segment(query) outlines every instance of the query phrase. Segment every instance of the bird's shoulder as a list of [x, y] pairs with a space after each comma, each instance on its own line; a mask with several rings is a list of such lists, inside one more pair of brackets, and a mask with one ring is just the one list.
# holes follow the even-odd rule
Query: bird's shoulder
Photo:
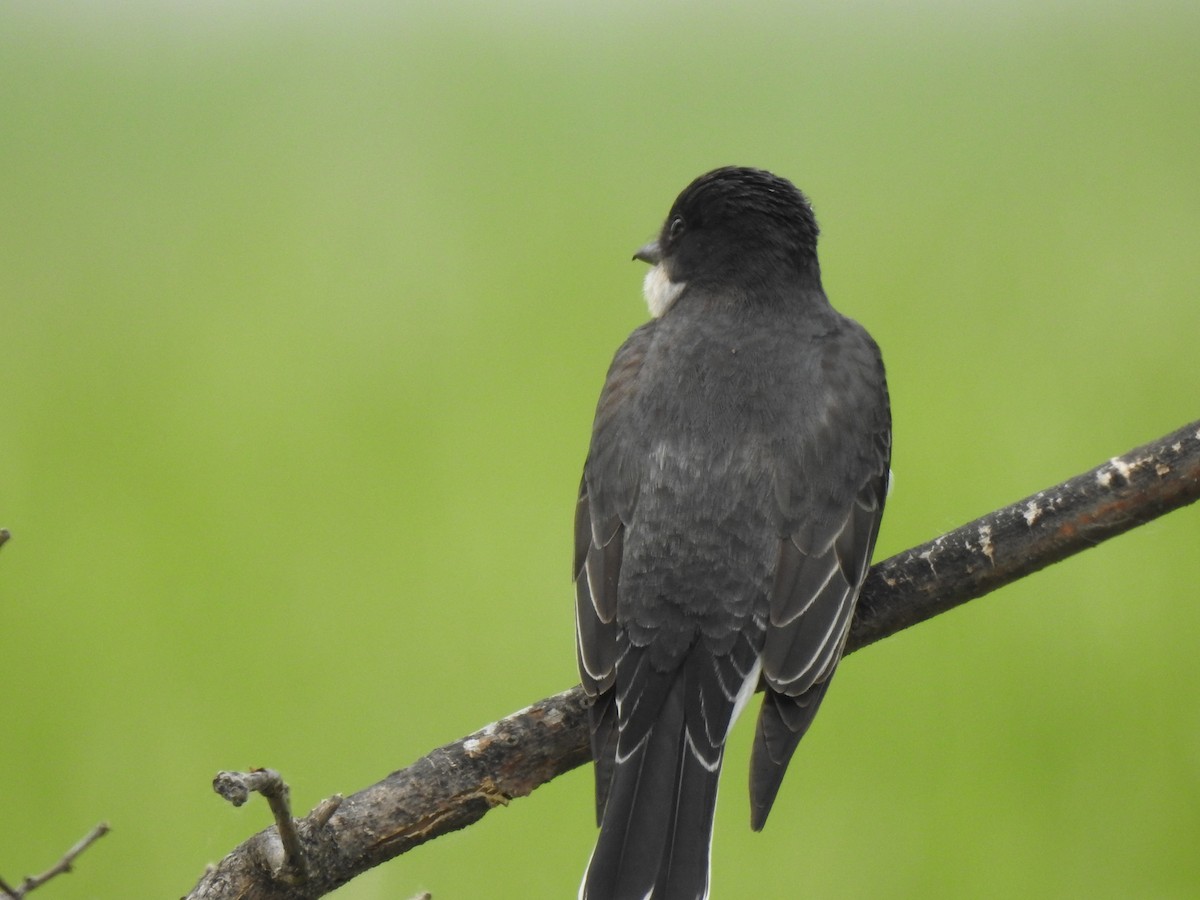
[[594, 429], [598, 431], [603, 431], [637, 394], [641, 381], [643, 368], [648, 357], [653, 351], [655, 334], [659, 321], [655, 319], [647, 322], [634, 330], [616, 351], [610, 365], [597, 405]]

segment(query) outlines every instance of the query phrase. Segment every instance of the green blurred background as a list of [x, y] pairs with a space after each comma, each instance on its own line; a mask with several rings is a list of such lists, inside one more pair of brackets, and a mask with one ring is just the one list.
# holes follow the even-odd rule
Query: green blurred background
[[[646, 315], [631, 251], [653, 234], [678, 190], [702, 170], [733, 162], [773, 168], [804, 187], [822, 220], [825, 283], [838, 308], [866, 323], [885, 350], [894, 401], [896, 482], [878, 551], [885, 557], [1197, 418], [1200, 255], [1200, 6], [1194, 3], [850, 3], [822, 10], [787, 4], [575, 4], [6, 2], [0, 9], [0, 521], [15, 537], [0, 553], [0, 875], [11, 881], [46, 866], [99, 819], [114, 830], [39, 898], [179, 897], [205, 866], [269, 821], [262, 801], [234, 811], [208, 789], [218, 768], [278, 767], [303, 811], [334, 791], [351, 792], [502, 715], [575, 683], [569, 572], [573, 502], [596, 396], [613, 349]], [[795, 762], [767, 831], [751, 835], [744, 787], [751, 717], [735, 733], [715, 836], [715, 897], [1193, 897], [1200, 893], [1200, 611], [1196, 589], [1200, 510], [1187, 509], [852, 657]], [[590, 771], [581, 769], [348, 885], [340, 898], [572, 897], [593, 842]]]

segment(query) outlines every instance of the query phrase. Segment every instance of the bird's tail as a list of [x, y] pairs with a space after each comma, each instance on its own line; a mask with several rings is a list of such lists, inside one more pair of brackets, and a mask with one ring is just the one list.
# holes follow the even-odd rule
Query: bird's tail
[[652, 726], [635, 748], [618, 747], [599, 838], [578, 896], [582, 900], [701, 900], [708, 896], [710, 847], [725, 728], [721, 728], [720, 743], [708, 740], [702, 722], [690, 722], [696, 707], [686, 701], [687, 684], [686, 669], [665, 676], [673, 679]]

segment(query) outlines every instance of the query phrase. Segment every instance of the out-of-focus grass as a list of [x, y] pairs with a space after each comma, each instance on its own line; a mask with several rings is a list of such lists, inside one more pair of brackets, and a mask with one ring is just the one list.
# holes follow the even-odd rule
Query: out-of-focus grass
[[[44, 866], [101, 817], [115, 829], [52, 888], [60, 898], [182, 895], [207, 863], [268, 821], [263, 808], [227, 809], [206, 788], [215, 769], [270, 764], [289, 777], [298, 807], [367, 784], [434, 747], [574, 681], [568, 566], [572, 504], [596, 394], [613, 348], [642, 317], [638, 267], [627, 261], [691, 176], [728, 161], [772, 167], [809, 191], [822, 223], [825, 282], [838, 307], [862, 320], [883, 344], [894, 398], [897, 479], [879, 551], [889, 554], [1194, 419], [1200, 221], [1198, 12], [1190, 7], [850, 5], [815, 14], [770, 4], [712, 7], [430, 6], [9, 3], [0, 13], [0, 522], [16, 535], [0, 554], [0, 688], [6, 732], [0, 743], [0, 873], [9, 880]], [[1193, 896], [1200, 823], [1200, 690], [1194, 672], [1197, 519], [1187, 510], [852, 658], [796, 762], [766, 833], [749, 835], [743, 785], [750, 726], [735, 735], [715, 839], [716, 896]], [[592, 842], [589, 773], [579, 771], [346, 887], [341, 896], [558, 897], [572, 894]]]

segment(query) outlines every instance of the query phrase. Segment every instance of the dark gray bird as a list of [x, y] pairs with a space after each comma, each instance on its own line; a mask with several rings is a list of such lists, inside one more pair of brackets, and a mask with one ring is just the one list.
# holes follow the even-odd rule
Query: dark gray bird
[[889, 476], [891, 414], [879, 348], [861, 326], [832, 309], [822, 289], [816, 249], [818, 228], [807, 200], [790, 182], [764, 171], [730, 166], [700, 176], [678, 196], [657, 239], [634, 256], [652, 265], [644, 286], [653, 319], [633, 332], [615, 355], [599, 400], [575, 518], [576, 647], [583, 686], [592, 699], [591, 730], [600, 835], [579, 893], [585, 900], [691, 900], [708, 896], [710, 846], [719, 774], [726, 737], [738, 712], [756, 689], [765, 690], [753, 746], [750, 779], [753, 829], [762, 829], [795, 748], [809, 726], [837, 667], [876, 538]]

